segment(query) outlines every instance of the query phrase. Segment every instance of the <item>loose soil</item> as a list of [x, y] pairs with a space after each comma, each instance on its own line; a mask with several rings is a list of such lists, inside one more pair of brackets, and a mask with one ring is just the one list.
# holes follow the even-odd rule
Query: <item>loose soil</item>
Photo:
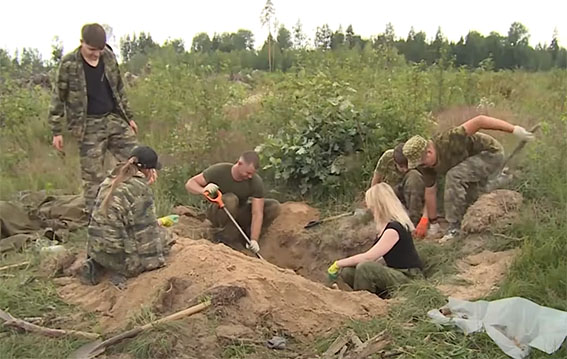
[[456, 284], [442, 284], [437, 287], [444, 295], [466, 300], [473, 300], [485, 296], [494, 290], [507, 272], [510, 265], [518, 253], [517, 249], [510, 250], [499, 252], [484, 251], [480, 253], [468, 256], [456, 263], [460, 273], [456, 275], [453, 279], [462, 283]]
[[376, 296], [367, 292], [346, 292], [331, 289], [302, 277], [293, 272], [245, 255], [220, 244], [212, 244], [206, 240], [179, 239], [173, 248], [166, 267], [142, 274], [129, 280], [127, 289], [119, 291], [105, 280], [97, 286], [83, 286], [76, 278], [61, 286], [57, 291], [62, 298], [87, 310], [102, 313], [101, 325], [108, 331], [124, 327], [132, 316], [140, 312], [141, 307], [149, 307], [155, 311], [166, 314], [186, 308], [205, 296], [214, 296], [214, 289], [223, 286], [234, 286], [244, 288], [247, 295], [233, 304], [217, 306], [213, 311], [220, 319], [221, 323], [243, 325], [253, 330], [259, 328], [273, 332], [284, 332], [302, 341], [327, 331], [351, 319], [366, 319], [385, 314], [386, 304]]
[[519, 210], [523, 201], [523, 197], [520, 193], [510, 190], [500, 189], [483, 195], [472, 205], [468, 209], [463, 219], [461, 227], [464, 233], [479, 233], [487, 231], [501, 231], [506, 227], [511, 225], [518, 216]]

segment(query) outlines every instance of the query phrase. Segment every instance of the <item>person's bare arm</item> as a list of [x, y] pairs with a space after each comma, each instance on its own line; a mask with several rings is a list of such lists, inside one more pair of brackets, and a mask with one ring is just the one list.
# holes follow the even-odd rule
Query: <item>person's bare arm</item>
[[251, 233], [251, 240], [258, 241], [260, 236], [263, 223], [264, 199], [265, 198], [252, 198], [251, 202], [252, 206], [252, 211], [251, 230], [250, 235]]
[[191, 178], [186, 182], [185, 187], [188, 193], [199, 195], [203, 194], [206, 186], [207, 182], [204, 177], [203, 173], [199, 173], [201, 174], [196, 175]]
[[495, 118], [483, 115], [479, 115], [467, 121], [462, 125], [465, 129], [466, 134], [470, 136], [473, 135], [480, 130], [494, 130], [506, 132], [513, 133], [515, 126], [505, 121]]
[[429, 219], [434, 221], [437, 219], [437, 213], [436, 209], [437, 203], [437, 185], [435, 184], [434, 186], [430, 187], [426, 187], [425, 192], [425, 210]]
[[374, 171], [373, 177], [371, 183], [371, 187], [378, 183], [382, 182], [383, 178], [379, 173], [375, 172]]
[[371, 248], [366, 252], [342, 259], [336, 262], [339, 268], [348, 267], [354, 267], [360, 263], [371, 261], [375, 261], [387, 254], [399, 240], [399, 235], [397, 231], [393, 229], [389, 228], [383, 234], [381, 239]]

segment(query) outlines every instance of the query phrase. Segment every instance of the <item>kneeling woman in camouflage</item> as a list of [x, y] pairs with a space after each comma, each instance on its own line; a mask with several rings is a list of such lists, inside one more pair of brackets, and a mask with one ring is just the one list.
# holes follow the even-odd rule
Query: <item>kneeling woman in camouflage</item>
[[142, 272], [159, 268], [165, 264], [165, 256], [168, 252], [169, 237], [167, 231], [159, 225], [155, 214], [153, 194], [149, 186], [156, 179], [156, 169], [160, 168], [157, 155], [151, 147], [141, 146], [134, 149], [126, 163], [118, 166], [100, 185], [88, 227], [87, 254], [89, 258], [83, 268], [82, 281], [93, 285], [98, 283], [105, 268], [111, 272], [110, 281], [121, 288], [125, 285], [126, 277], [134, 277]]
[[[422, 277], [422, 263], [415, 248], [411, 234], [414, 229], [414, 225], [408, 216], [403, 206], [390, 186], [385, 183], [378, 183], [367, 190], [365, 198], [367, 207], [372, 211], [378, 234], [374, 245], [366, 252], [336, 261], [329, 267], [328, 272], [329, 278], [334, 282], [339, 276], [350, 286], [355, 290], [366, 290], [384, 297], [388, 295], [388, 291], [397, 286], [408, 282], [413, 279]], [[384, 258], [386, 265], [377, 262], [380, 258]]]

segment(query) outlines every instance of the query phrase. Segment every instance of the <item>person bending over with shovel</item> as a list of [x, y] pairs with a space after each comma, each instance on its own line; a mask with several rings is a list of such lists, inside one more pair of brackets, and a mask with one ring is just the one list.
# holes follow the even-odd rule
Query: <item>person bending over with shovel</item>
[[[390, 290], [413, 279], [422, 278], [422, 262], [415, 248], [411, 233], [414, 229], [414, 226], [401, 202], [388, 184], [381, 182], [371, 187], [366, 193], [365, 197], [366, 205], [372, 212], [378, 233], [374, 245], [366, 252], [335, 261], [328, 269], [329, 279], [334, 282], [340, 276], [353, 290], [366, 290], [382, 297], [387, 297]], [[382, 258], [385, 260], [385, 265], [377, 261]]]
[[414, 136], [407, 141], [403, 148], [403, 153], [408, 160], [409, 168], [417, 168], [422, 172], [425, 185], [425, 204], [430, 223], [437, 224], [437, 217], [436, 198], [437, 194], [436, 181], [437, 176], [446, 175], [444, 195], [444, 206], [446, 219], [448, 223], [448, 230], [441, 240], [441, 243], [458, 236], [460, 232], [460, 223], [469, 205], [475, 202], [481, 192], [486, 186], [489, 180], [501, 170], [504, 162], [504, 150], [502, 145], [494, 138], [486, 134], [478, 133], [479, 130], [495, 130], [512, 133], [522, 141], [530, 141], [534, 139], [534, 134], [522, 127], [513, 125], [502, 120], [487, 116], [481, 115], [473, 118], [458, 126], [441, 133], [428, 140], [420, 136]]
[[[420, 238], [424, 237], [428, 232], [428, 218], [424, 206], [424, 197], [425, 187], [421, 173], [416, 169], [412, 169], [408, 168], [408, 162], [403, 153], [403, 149], [404, 143], [400, 143], [394, 149], [390, 149], [384, 152], [378, 161], [371, 182], [371, 186], [383, 182], [389, 184], [394, 190], [401, 202], [406, 208], [410, 218], [416, 227], [415, 235]], [[436, 224], [431, 226], [429, 233], [435, 233], [439, 231], [439, 226]]]
[[[240, 157], [236, 163], [216, 163], [188, 180], [185, 187], [189, 193], [199, 195], [207, 194], [214, 198], [219, 190], [222, 194], [225, 207], [250, 238], [250, 243], [245, 246], [257, 254], [260, 249], [258, 242], [262, 229], [268, 227], [280, 213], [280, 205], [278, 201], [273, 199], [264, 199], [264, 187], [262, 179], [256, 172], [260, 165], [258, 153], [251, 151], [245, 151]], [[236, 249], [241, 249], [243, 241], [238, 239], [241, 235], [236, 227], [230, 220], [224, 211], [216, 203], [211, 203], [206, 212], [206, 216], [216, 228], [224, 228], [217, 234], [216, 239]]]
[[110, 281], [120, 289], [125, 287], [126, 277], [133, 277], [143, 272], [165, 266], [165, 256], [169, 253], [170, 236], [156, 217], [153, 194], [149, 186], [157, 178], [156, 171], [161, 168], [156, 152], [151, 147], [141, 146], [134, 149], [126, 163], [120, 164], [100, 185], [88, 226], [87, 249], [88, 259], [82, 268], [81, 280], [84, 284], [97, 285], [105, 269], [111, 271]]

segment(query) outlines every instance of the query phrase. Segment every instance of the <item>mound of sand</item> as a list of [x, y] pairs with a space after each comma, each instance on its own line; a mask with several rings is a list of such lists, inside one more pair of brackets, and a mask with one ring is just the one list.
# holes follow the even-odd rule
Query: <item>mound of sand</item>
[[143, 306], [151, 307], [154, 311], [166, 314], [184, 309], [195, 303], [203, 295], [220, 286], [237, 286], [245, 289], [247, 295], [233, 304], [222, 308], [222, 321], [247, 327], [253, 330], [261, 329], [287, 333], [301, 340], [325, 332], [350, 319], [368, 319], [386, 313], [386, 304], [380, 298], [367, 292], [345, 292], [331, 289], [302, 277], [293, 272], [245, 255], [220, 244], [213, 244], [204, 240], [179, 239], [173, 248], [166, 267], [142, 274], [127, 281], [127, 289], [119, 291], [106, 281], [96, 286], [84, 286], [75, 279], [70, 279], [57, 289], [59, 294], [66, 302], [78, 305], [88, 311], [102, 312], [101, 325], [107, 330], [113, 330], [126, 326], [130, 317], [137, 314]]
[[485, 296], [495, 289], [500, 281], [504, 278], [510, 265], [518, 253], [517, 249], [498, 252], [493, 252], [486, 250], [480, 253], [468, 256], [456, 263], [460, 273], [456, 275], [456, 279], [464, 282], [462, 285], [444, 284], [437, 287], [445, 295], [467, 300], [473, 300]]
[[501, 189], [483, 195], [472, 205], [468, 209], [463, 219], [461, 226], [464, 233], [478, 233], [488, 231], [500, 230], [509, 225], [516, 219], [521, 205], [523, 201], [522, 195], [517, 192], [509, 190]]

